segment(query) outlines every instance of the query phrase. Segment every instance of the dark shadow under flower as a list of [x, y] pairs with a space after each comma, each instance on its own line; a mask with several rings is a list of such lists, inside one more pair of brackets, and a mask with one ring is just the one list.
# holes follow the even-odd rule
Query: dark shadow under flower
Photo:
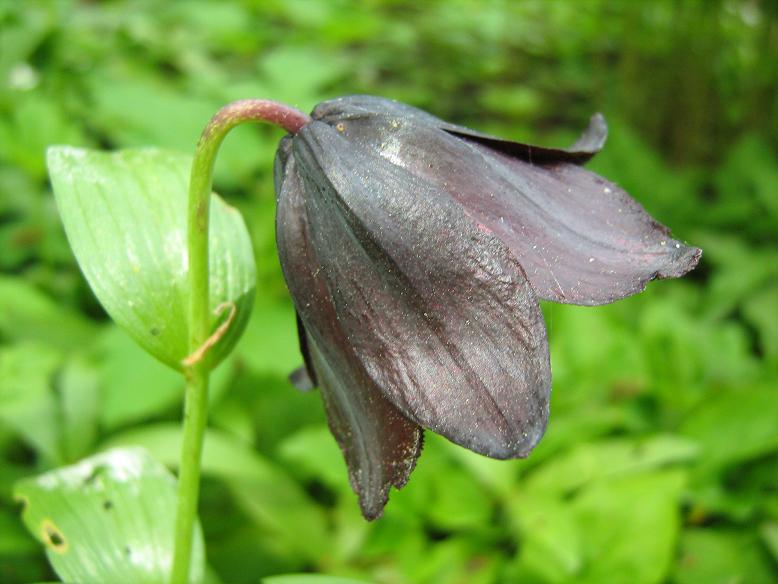
[[364, 516], [370, 519], [380, 516], [391, 486], [404, 486], [420, 452], [424, 427], [476, 452], [500, 459], [527, 456], [541, 438], [547, 422], [551, 377], [547, 337], [538, 299], [585, 305], [608, 303], [641, 291], [650, 279], [682, 276], [697, 264], [701, 251], [669, 238], [669, 230], [655, 221], [623, 189], [580, 167], [602, 147], [607, 133], [604, 119], [597, 114], [580, 140], [569, 150], [544, 148], [503, 140], [445, 122], [412, 107], [374, 96], [350, 96], [323, 103], [314, 109], [310, 123], [281, 142], [276, 159], [277, 237], [281, 265], [299, 316], [300, 340], [309, 380], [322, 391], [331, 430], [343, 450]]

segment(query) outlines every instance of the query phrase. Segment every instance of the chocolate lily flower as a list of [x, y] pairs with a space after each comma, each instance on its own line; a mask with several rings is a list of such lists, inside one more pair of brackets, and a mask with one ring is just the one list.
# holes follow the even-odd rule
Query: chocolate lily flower
[[552, 149], [511, 142], [448, 123], [412, 107], [376, 97], [350, 96], [322, 103], [313, 110], [311, 122], [281, 142], [276, 158], [277, 238], [282, 269], [297, 310], [301, 346], [309, 382], [321, 389], [330, 426], [348, 462], [350, 479], [366, 519], [380, 516], [391, 488], [405, 485], [421, 450], [424, 427], [476, 452], [499, 459], [526, 457], [540, 439], [547, 423], [551, 382], [548, 342], [538, 299], [585, 305], [605, 304], [642, 291], [649, 279], [682, 276], [697, 264], [701, 251], [669, 238], [669, 230], [655, 221], [622, 189], [580, 166], [602, 148], [608, 130], [598, 114], [572, 149]]

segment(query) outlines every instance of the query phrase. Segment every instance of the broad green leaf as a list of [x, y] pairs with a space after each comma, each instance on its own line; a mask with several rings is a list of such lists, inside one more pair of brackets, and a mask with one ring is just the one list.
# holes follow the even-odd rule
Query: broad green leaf
[[766, 246], [752, 247], [742, 240], [732, 235], [724, 235], [717, 233], [702, 233], [694, 238], [704, 248], [706, 260], [717, 268], [711, 273], [711, 280], [707, 287], [709, 298], [705, 308], [711, 316], [724, 316], [736, 306], [756, 293], [768, 282], [778, 274], [778, 251], [773, 247]]
[[620, 407], [595, 402], [577, 407], [556, 409], [553, 421], [548, 427], [538, 447], [533, 451], [532, 456], [521, 465], [522, 470], [535, 467], [544, 461], [560, 452], [594, 440], [613, 433], [617, 429], [622, 429], [630, 424], [630, 412]]
[[0, 535], [0, 557], [16, 554], [27, 554], [36, 551], [38, 547], [36, 543], [25, 530], [15, 513], [12, 515], [10, 511], [0, 507]]
[[[23, 521], [32, 534], [44, 544], [48, 558], [59, 577], [66, 582], [125, 582], [157, 584], [166, 581], [171, 568], [176, 500], [176, 480], [170, 473], [143, 450], [137, 448], [113, 450], [91, 457], [71, 466], [18, 482], [14, 495], [24, 503]], [[198, 525], [192, 560], [192, 582], [201, 582], [204, 570], [204, 552], [202, 535]]]
[[674, 556], [676, 541], [680, 527], [680, 497], [686, 478], [676, 471], [650, 474], [645, 473], [597, 483], [584, 490], [576, 499], [571, 510], [574, 514], [583, 535], [582, 546], [585, 564], [578, 577], [571, 581], [578, 583], [597, 584], [605, 582], [637, 584], [656, 584], [664, 582]]
[[368, 584], [366, 581], [340, 577], [314, 574], [289, 574], [262, 578], [262, 584]]
[[[87, 280], [107, 312], [144, 348], [161, 361], [176, 369], [187, 355], [188, 263], [186, 246], [188, 178], [191, 160], [188, 156], [152, 148], [108, 153], [63, 146], [49, 148], [47, 160], [55, 196], [70, 244]], [[249, 236], [239, 213], [215, 195], [211, 203], [210, 260], [211, 279], [210, 300], [212, 310], [226, 303], [236, 305], [235, 316], [225, 335], [210, 351], [213, 365], [229, 353], [245, 327], [254, 297], [255, 267]], [[212, 316], [212, 330], [228, 319], [228, 310], [220, 316]]]
[[294, 307], [289, 302], [283, 303], [263, 300], [260, 296], [254, 309], [254, 315], [247, 327], [244, 339], [237, 351], [248, 368], [256, 374], [275, 374], [286, 377], [295, 369], [303, 364], [303, 360], [299, 347]]
[[433, 525], [444, 530], [454, 530], [476, 529], [489, 523], [494, 513], [493, 503], [485, 487], [480, 483], [472, 478], [471, 474], [466, 469], [459, 465], [451, 464], [447, 458], [440, 457], [442, 463], [435, 473], [434, 495], [428, 503], [427, 516]]
[[679, 584], [730, 584], [734, 583], [753, 584], [771, 584], [775, 582], [769, 559], [760, 546], [756, 537], [751, 533], [725, 529], [689, 529], [683, 533], [680, 544], [680, 556], [675, 569], [673, 581]]
[[[96, 126], [109, 129], [116, 143], [122, 147], [133, 148], [152, 144], [162, 148], [185, 152], [194, 147], [201, 132], [212, 116], [226, 100], [208, 98], [197, 95], [197, 91], [180, 92], [160, 83], [157, 75], [107, 75], [94, 74], [86, 80], [90, 87], [95, 103], [93, 122]], [[271, 168], [273, 150], [264, 135], [255, 128], [239, 127], [226, 136], [215, 172], [217, 183], [232, 186], [239, 182], [244, 184], [250, 180], [258, 167]], [[270, 95], [270, 93], [249, 93], [241, 94], [240, 98], [256, 95]]]
[[759, 456], [778, 449], [778, 390], [774, 388], [748, 389], [712, 392], [701, 406], [691, 412], [680, 428], [682, 434], [698, 442], [701, 449], [699, 461], [700, 467], [707, 470], [714, 470], [729, 464]]
[[544, 582], [566, 582], [573, 581], [583, 568], [583, 544], [584, 536], [569, 503], [559, 498], [538, 493], [519, 493], [508, 501], [508, 512], [519, 530], [521, 544], [516, 567], [524, 573], [536, 574]]
[[[0, 466], [0, 501], [10, 501], [13, 497], [12, 495], [14, 486], [18, 481], [30, 475], [30, 467], [15, 462], [11, 462], [6, 459]], [[0, 431], [4, 431], [1, 427]]]
[[765, 354], [769, 357], [778, 360], [778, 320], [775, 313], [775, 308], [778, 304], [778, 285], [773, 285], [762, 290], [753, 296], [748, 298], [743, 306], [743, 314], [756, 329], [760, 337], [760, 343]]
[[350, 491], [348, 480], [348, 472], [341, 452], [326, 425], [306, 427], [291, 435], [281, 443], [278, 450], [281, 457], [298, 476], [315, 479], [338, 491]]
[[[390, 503], [385, 510], [387, 519], [391, 521], [396, 517], [419, 524], [423, 523], [443, 532], [452, 532], [478, 528], [489, 523], [495, 512], [493, 499], [489, 496], [488, 487], [473, 477], [469, 468], [455, 462], [443, 437], [428, 432], [425, 437], [424, 452], [413, 472], [413, 478], [409, 485], [391, 494]], [[349, 491], [348, 504], [354, 505], [354, 495]]]
[[52, 376], [61, 362], [61, 355], [45, 345], [37, 343], [22, 343], [0, 349], [0, 424], [14, 430], [25, 442], [38, 451], [49, 464], [57, 464], [63, 462], [63, 450], [61, 442], [61, 427], [59, 407], [55, 396], [50, 384]]
[[59, 376], [58, 383], [62, 421], [62, 435], [64, 456], [67, 461], [73, 461], [77, 460], [89, 452], [94, 444], [97, 435], [98, 417], [99, 385], [97, 368], [93, 364], [82, 358], [75, 357], [66, 363]]
[[644, 439], [613, 439], [594, 443], [584, 444], [550, 460], [528, 476], [525, 485], [526, 489], [544, 493], [563, 493], [572, 491], [590, 482], [638, 473], [666, 465], [693, 460], [698, 450], [695, 443], [687, 439], [670, 435], [658, 435]]
[[184, 382], [180, 375], [150, 357], [119, 327], [110, 326], [97, 341], [97, 355], [101, 361], [99, 366], [101, 395], [100, 408], [100, 419], [102, 424], [109, 429], [157, 415], [169, 409], [183, 398]]
[[450, 456], [461, 464], [469, 473], [469, 480], [475, 481], [500, 497], [509, 497], [518, 477], [519, 469], [517, 464], [507, 464], [503, 461], [489, 458], [477, 454], [447, 440], [441, 439], [436, 435], [428, 433], [425, 437], [425, 446], [433, 441], [443, 449]]
[[[491, 584], [502, 581], [497, 576], [495, 569], [500, 558], [492, 553], [493, 549], [488, 544], [478, 549], [476, 542], [463, 535], [457, 535], [424, 547], [420, 556], [409, 561], [404, 558], [401, 564], [403, 572], [399, 582], [422, 582], [426, 583], [451, 582], [465, 582], [469, 584]], [[472, 561], [475, 556], [479, 561]]]
[[37, 91], [33, 91], [20, 101], [19, 106], [12, 111], [13, 119], [9, 127], [4, 131], [0, 130], [0, 141], [4, 142], [0, 150], [4, 150], [3, 157], [9, 159], [13, 166], [22, 168], [30, 175], [41, 181], [45, 176], [45, 165], [41, 155], [48, 144], [59, 142], [75, 144], [84, 144], [83, 128], [62, 110], [62, 100], [57, 96]]
[[778, 522], [774, 521], [767, 521], [760, 528], [760, 533], [767, 548], [773, 557], [774, 561], [778, 561]]
[[[202, 473], [224, 480], [238, 503], [245, 513], [265, 529], [271, 531], [287, 549], [295, 550], [310, 559], [316, 559], [328, 545], [324, 517], [298, 484], [287, 475], [282, 468], [276, 466], [233, 437], [214, 430], [208, 430], [205, 437], [202, 461]], [[109, 448], [120, 446], [140, 446], [145, 448], [158, 460], [171, 467], [176, 466], [179, 461], [181, 442], [181, 428], [176, 424], [159, 424], [129, 431], [113, 438], [102, 447]]]
[[0, 336], [14, 340], [30, 340], [41, 341], [58, 349], [67, 350], [82, 348], [92, 340], [97, 328], [85, 319], [79, 318], [76, 314], [57, 304], [34, 286], [23, 280], [0, 275]]

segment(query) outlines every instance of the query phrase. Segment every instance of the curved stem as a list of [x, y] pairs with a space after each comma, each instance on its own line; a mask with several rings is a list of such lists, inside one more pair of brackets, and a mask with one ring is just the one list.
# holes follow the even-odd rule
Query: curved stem
[[216, 156], [226, 134], [237, 125], [250, 121], [270, 122], [294, 134], [310, 121], [310, 117], [294, 108], [268, 100], [240, 100], [227, 105], [216, 113], [204, 130], [197, 144], [190, 176], [188, 212], [189, 304], [189, 332], [188, 345], [190, 355], [200, 354], [201, 358], [185, 362], [184, 367], [186, 382], [182, 448], [180, 460], [173, 563], [171, 578], [172, 584], [188, 584], [192, 545], [198, 505], [201, 458], [204, 434], [207, 421], [208, 389], [210, 366], [205, 345], [209, 337], [211, 315], [209, 308], [209, 217], [213, 170]]

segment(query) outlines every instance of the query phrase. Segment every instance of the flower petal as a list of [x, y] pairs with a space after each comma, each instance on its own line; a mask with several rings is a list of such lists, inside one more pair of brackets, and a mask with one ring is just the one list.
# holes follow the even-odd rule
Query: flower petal
[[302, 186], [293, 159], [287, 159], [290, 139], [285, 139], [280, 148], [277, 160], [276, 184], [278, 194], [277, 235], [279, 254], [287, 283], [297, 306], [304, 309], [304, 320], [314, 333], [310, 335], [300, 326], [300, 342], [309, 376], [321, 389], [330, 428], [341, 448], [348, 465], [350, 481], [359, 498], [363, 515], [369, 520], [380, 516], [387, 501], [390, 485], [400, 488], [406, 483], [420, 453], [423, 435], [420, 427], [403, 416], [380, 392], [362, 367], [338, 322], [311, 240], [303, 198]]
[[354, 95], [334, 99], [321, 103], [314, 109], [312, 117], [333, 125], [341, 121], [369, 118], [375, 115], [393, 117], [410, 125], [422, 125], [446, 131], [453, 135], [468, 139], [509, 155], [534, 163], [549, 162], [570, 162], [576, 164], [584, 164], [603, 148], [607, 135], [607, 127], [604, 117], [598, 113], [591, 117], [588, 127], [577, 141], [568, 149], [545, 147], [507, 140], [461, 126], [447, 122], [415, 107], [384, 98], [366, 95]]
[[481, 144], [499, 152], [533, 163], [567, 162], [577, 164], [582, 164], [588, 161], [603, 148], [607, 137], [607, 127], [604, 117], [598, 113], [591, 117], [588, 127], [570, 149], [561, 149], [537, 146], [503, 139], [485, 134], [463, 127], [446, 124], [439, 127], [451, 134]]
[[[472, 218], [502, 240], [520, 261], [537, 295], [543, 299], [572, 304], [593, 305], [608, 303], [642, 291], [647, 282], [655, 278], [679, 277], [694, 268], [702, 252], [670, 238], [668, 229], [651, 218], [640, 205], [618, 186], [572, 163], [531, 164], [520, 157], [497, 150], [481, 141], [459, 138], [435, 128], [384, 115], [372, 115], [336, 122], [343, 134], [357, 147], [370, 150], [429, 184], [441, 188], [462, 205]], [[585, 144], [597, 139], [583, 138]]]
[[[310, 240], [334, 305], [334, 317], [367, 373], [388, 399], [409, 418], [479, 453], [498, 458], [525, 457], [541, 437], [547, 420], [550, 389], [550, 366], [544, 322], [536, 298], [518, 262], [500, 240], [466, 216], [461, 207], [441, 191], [343, 137], [338, 130], [315, 120], [300, 131], [293, 140], [293, 155], [304, 183], [306, 212], [309, 218]], [[302, 303], [297, 305], [310, 336], [322, 337], [312, 316], [313, 306]]]

